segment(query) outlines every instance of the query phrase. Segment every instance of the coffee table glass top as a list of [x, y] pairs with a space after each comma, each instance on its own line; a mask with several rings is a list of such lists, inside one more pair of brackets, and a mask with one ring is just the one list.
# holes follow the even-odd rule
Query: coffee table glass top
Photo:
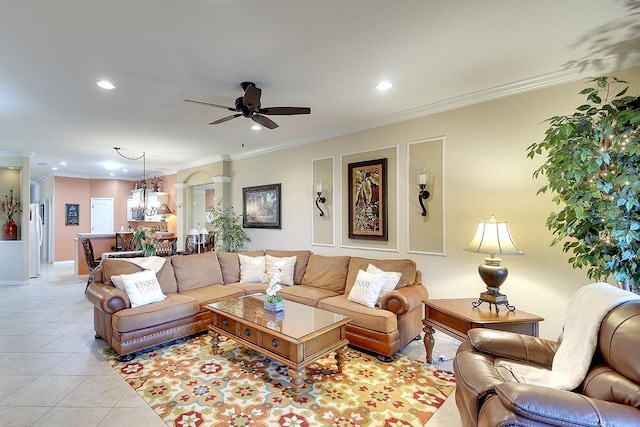
[[348, 317], [285, 299], [284, 311], [274, 312], [264, 309], [265, 294], [252, 294], [236, 298], [233, 298], [209, 304], [208, 306], [230, 316], [246, 320], [293, 338], [299, 339], [333, 325], [337, 323], [346, 323], [349, 319]]

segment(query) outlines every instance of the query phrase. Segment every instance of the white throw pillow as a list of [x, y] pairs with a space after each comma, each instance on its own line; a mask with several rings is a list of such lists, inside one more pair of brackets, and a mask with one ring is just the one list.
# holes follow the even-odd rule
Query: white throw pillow
[[366, 272], [382, 275], [383, 279], [382, 287], [377, 304], [380, 305], [381, 300], [384, 295], [389, 292], [396, 289], [396, 287], [400, 280], [402, 273], [398, 272], [387, 272], [380, 269], [373, 264], [369, 264]]
[[362, 270], [359, 270], [357, 277], [348, 297], [348, 300], [359, 303], [368, 307], [373, 308], [378, 300], [382, 285], [383, 280], [381, 275], [372, 273], [368, 273]]
[[164, 300], [166, 297], [163, 293], [154, 271], [148, 270], [137, 272], [138, 273], [120, 275], [124, 285], [124, 289], [129, 297], [132, 307], [136, 307]]
[[294, 284], [293, 277], [294, 279], [294, 268], [297, 260], [297, 256], [285, 257], [276, 257], [268, 255], [265, 255], [266, 267], [266, 273], [264, 279], [265, 282], [270, 283], [271, 279], [273, 278], [274, 274], [280, 272], [280, 277], [277, 283], [284, 285], [293, 286]]
[[240, 265], [240, 283], [261, 283], [264, 278], [266, 269], [264, 256], [253, 257], [241, 254], [238, 254]]

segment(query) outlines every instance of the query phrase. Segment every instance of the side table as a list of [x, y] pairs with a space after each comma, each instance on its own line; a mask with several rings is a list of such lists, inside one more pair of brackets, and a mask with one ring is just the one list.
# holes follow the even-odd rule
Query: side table
[[424, 341], [427, 357], [427, 363], [432, 363], [432, 357], [434, 342], [433, 335], [436, 329], [461, 341], [467, 338], [466, 332], [473, 328], [486, 328], [514, 332], [538, 337], [538, 330], [539, 322], [544, 320], [542, 317], [518, 310], [512, 311], [505, 310], [498, 313], [493, 310], [489, 310], [488, 306], [473, 307], [472, 303], [477, 301], [477, 298], [465, 298], [463, 299], [431, 299], [424, 301], [425, 307], [425, 317], [423, 321]]

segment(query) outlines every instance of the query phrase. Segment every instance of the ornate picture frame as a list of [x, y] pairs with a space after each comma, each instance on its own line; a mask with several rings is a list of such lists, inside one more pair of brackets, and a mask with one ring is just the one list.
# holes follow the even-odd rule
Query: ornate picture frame
[[348, 224], [349, 239], [388, 240], [387, 190], [387, 158], [353, 163], [348, 164]]
[[281, 183], [276, 184], [264, 185], [243, 188], [243, 228], [264, 228], [281, 229]]

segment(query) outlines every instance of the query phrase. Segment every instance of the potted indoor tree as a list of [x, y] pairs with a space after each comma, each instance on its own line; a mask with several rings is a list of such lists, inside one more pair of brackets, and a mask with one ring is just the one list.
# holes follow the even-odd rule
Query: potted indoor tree
[[245, 243], [251, 241], [249, 237], [243, 229], [241, 223], [242, 215], [236, 214], [232, 206], [227, 207], [217, 206], [209, 206], [208, 210], [211, 221], [214, 244], [213, 250], [219, 252], [239, 252], [243, 250]]
[[548, 120], [550, 125], [542, 142], [532, 144], [527, 149], [529, 158], [545, 154], [545, 162], [533, 173], [534, 179], [543, 174], [549, 182], [538, 190], [538, 194], [549, 191], [554, 194], [553, 200], [559, 207], [559, 211], [550, 213], [545, 226], [554, 233], [553, 245], [562, 242], [563, 252], [572, 252], [568, 262], [575, 268], [587, 268], [587, 274], [590, 279], [605, 280], [611, 278], [622, 287], [637, 293], [640, 285], [640, 114], [640, 97], [627, 95], [629, 84], [614, 77], [596, 77], [588, 80], [588, 87], [580, 91], [588, 99], [570, 115], [553, 117]]

